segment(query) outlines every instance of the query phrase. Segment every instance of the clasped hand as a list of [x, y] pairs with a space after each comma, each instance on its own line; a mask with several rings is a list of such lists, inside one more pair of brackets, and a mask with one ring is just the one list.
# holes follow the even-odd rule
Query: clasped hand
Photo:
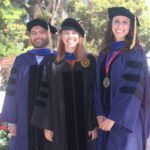
[[106, 131], [110, 131], [114, 125], [115, 123], [115, 121], [109, 119], [104, 116], [97, 116], [98, 125], [101, 130]]

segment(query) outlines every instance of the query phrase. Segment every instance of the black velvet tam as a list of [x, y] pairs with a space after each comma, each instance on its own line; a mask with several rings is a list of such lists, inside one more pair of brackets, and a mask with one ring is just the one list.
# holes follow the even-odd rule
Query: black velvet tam
[[78, 32], [78, 34], [79, 32], [81, 36], [84, 37], [84, 31], [80, 24], [74, 19], [72, 18], [68, 18], [66, 19], [62, 22], [60, 32], [63, 30], [74, 30]]
[[[131, 21], [134, 22], [135, 16], [131, 11], [130, 13], [130, 10], [124, 7], [111, 7], [113, 8], [108, 8], [108, 15], [110, 19], [111, 19], [116, 16], [125, 16], [129, 18], [130, 18]], [[137, 22], [137, 26], [140, 26], [138, 18], [136, 16]]]
[[31, 21], [26, 24], [27, 28], [27, 32], [28, 30], [30, 32], [32, 28], [32, 27], [36, 26], [40, 26], [47, 30], [48, 30], [48, 25], [50, 28], [50, 30], [52, 34], [55, 34], [57, 31], [57, 29], [53, 26], [49, 24], [42, 19], [35, 19]]

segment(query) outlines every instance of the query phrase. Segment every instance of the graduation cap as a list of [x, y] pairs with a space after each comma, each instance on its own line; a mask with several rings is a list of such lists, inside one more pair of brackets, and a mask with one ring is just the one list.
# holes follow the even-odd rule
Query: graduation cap
[[66, 19], [62, 22], [60, 32], [63, 30], [74, 30], [78, 32], [78, 34], [79, 32], [81, 36], [84, 37], [84, 31], [80, 24], [74, 19], [72, 18], [68, 18]]
[[33, 19], [32, 21], [28, 22], [26, 26], [27, 26], [27, 31], [29, 31], [30, 32], [32, 28], [32, 27], [36, 26], [40, 26], [47, 30], [49, 29], [47, 28], [50, 28], [50, 32], [53, 34], [55, 34], [57, 31], [57, 29], [53, 26], [42, 19]]
[[110, 19], [111, 19], [116, 16], [125, 16], [129, 18], [130, 18], [130, 20], [134, 22], [135, 21], [135, 17], [136, 17], [137, 25], [138, 26], [140, 26], [139, 21], [137, 17], [131, 12], [129, 11], [131, 10], [124, 8], [126, 7], [111, 7], [113, 8], [108, 8], [108, 14]]
[[129, 18], [133, 23], [134, 21], [134, 32], [132, 44], [131, 43], [130, 49], [131, 49], [135, 46], [136, 40], [136, 38], [137, 26], [141, 26], [140, 25], [137, 15], [136, 17], [131, 11], [130, 13], [130, 10], [124, 7], [111, 7], [113, 8], [108, 8], [108, 15], [110, 19], [111, 19], [116, 16], [125, 16]]
[[42, 19], [33, 19], [33, 20], [27, 23], [26, 25], [27, 27], [27, 31], [29, 31], [30, 32], [33, 27], [36, 26], [40, 26], [47, 30], [48, 30], [48, 34], [50, 46], [51, 52], [53, 52], [53, 46], [51, 45], [53, 45], [50, 32], [53, 34], [55, 34], [57, 31], [57, 29], [49, 23], [48, 23]]

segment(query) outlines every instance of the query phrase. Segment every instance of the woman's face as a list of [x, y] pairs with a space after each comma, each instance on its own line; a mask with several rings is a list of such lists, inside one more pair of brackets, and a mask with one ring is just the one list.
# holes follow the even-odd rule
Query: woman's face
[[75, 51], [80, 39], [79, 33], [73, 30], [63, 30], [62, 33], [62, 39], [64, 43], [65, 47], [65, 50], [68, 52], [74, 52]]
[[128, 17], [124, 16], [115, 16], [112, 21], [112, 31], [116, 41], [121, 41], [125, 40], [125, 38], [129, 31], [130, 27], [130, 19]]

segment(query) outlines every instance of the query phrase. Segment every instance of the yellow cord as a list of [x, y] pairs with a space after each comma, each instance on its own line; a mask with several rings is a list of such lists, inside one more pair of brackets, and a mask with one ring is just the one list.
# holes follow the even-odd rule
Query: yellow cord
[[137, 27], [136, 23], [137, 25], [137, 20], [135, 15], [134, 26], [134, 28], [133, 39], [132, 43], [130, 47], [130, 49], [133, 49], [136, 43], [136, 37]]

